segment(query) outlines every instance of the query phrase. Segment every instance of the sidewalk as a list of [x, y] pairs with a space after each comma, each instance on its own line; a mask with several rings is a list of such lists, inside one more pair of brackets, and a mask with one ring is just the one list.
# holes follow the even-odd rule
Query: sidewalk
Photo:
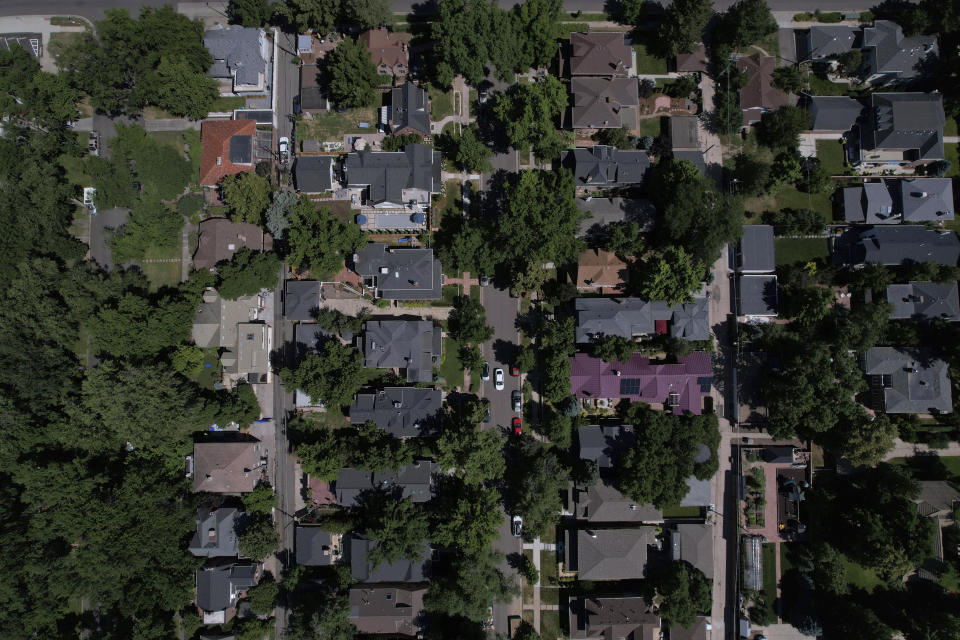
[[23, 15], [0, 17], [0, 33], [10, 34], [39, 33], [41, 37], [41, 55], [39, 59], [42, 70], [57, 73], [55, 62], [49, 51], [50, 38], [51, 34], [61, 32], [71, 32], [78, 33], [94, 28], [88, 19], [77, 16], [71, 16], [90, 26], [55, 26], [50, 23], [51, 15]]
[[960, 456], [960, 443], [956, 442], [949, 443], [948, 447], [941, 449], [931, 449], [928, 445], [920, 443], [908, 443], [898, 438], [894, 440], [894, 447], [884, 456], [883, 460], [887, 461], [893, 458], [904, 457], [910, 457], [915, 455], [934, 454], [942, 456]]

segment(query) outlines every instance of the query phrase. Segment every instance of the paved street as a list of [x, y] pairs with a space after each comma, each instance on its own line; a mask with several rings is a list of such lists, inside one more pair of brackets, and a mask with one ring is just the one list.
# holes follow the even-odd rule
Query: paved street
[[293, 64], [292, 59], [296, 54], [296, 38], [293, 34], [280, 33], [277, 64], [278, 78], [276, 92], [277, 100], [274, 106], [277, 119], [276, 143], [282, 137], [292, 138], [292, 122], [293, 104], [294, 98], [299, 92], [299, 71], [297, 65]]
[[[480, 383], [479, 396], [489, 398], [491, 405], [491, 427], [499, 426], [509, 431], [513, 417], [518, 416], [512, 409], [510, 396], [513, 390], [521, 390], [521, 378], [510, 376], [509, 372], [515, 350], [519, 345], [519, 334], [515, 324], [519, 308], [519, 299], [511, 298], [507, 289], [500, 289], [492, 285], [481, 288], [481, 300], [485, 309], [488, 324], [494, 328], [495, 333], [493, 339], [482, 346], [483, 355], [486, 361], [490, 362], [491, 380]], [[504, 369], [505, 387], [501, 392], [495, 389], [493, 375], [497, 367]]]
[[[510, 530], [510, 520], [508, 515], [504, 513], [504, 518], [499, 531], [499, 536], [492, 544], [494, 550], [503, 554], [507, 558], [507, 562], [501, 563], [500, 568], [505, 574], [513, 579], [519, 588], [521, 580], [516, 570], [508, 565], [511, 557], [521, 553], [522, 538], [513, 537]], [[511, 602], [494, 604], [494, 629], [497, 633], [506, 634], [509, 630], [509, 616], [514, 615], [519, 615], [523, 601], [519, 593]]]

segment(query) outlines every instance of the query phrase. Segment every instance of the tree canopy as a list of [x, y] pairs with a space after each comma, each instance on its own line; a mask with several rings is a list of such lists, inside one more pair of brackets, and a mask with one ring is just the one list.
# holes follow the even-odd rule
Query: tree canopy
[[689, 53], [697, 43], [701, 42], [706, 25], [714, 13], [710, 0], [678, 0], [670, 4], [659, 24], [657, 30], [657, 47], [662, 57], [672, 58], [681, 53]]
[[453, 308], [448, 321], [448, 332], [456, 341], [472, 344], [479, 344], [487, 341], [493, 336], [494, 332], [493, 328], [486, 324], [485, 309], [480, 301], [470, 296], [461, 295], [456, 297]]
[[337, 340], [329, 340], [324, 343], [319, 352], [308, 352], [294, 368], [285, 368], [281, 370], [280, 375], [286, 388], [303, 390], [312, 400], [320, 400], [330, 407], [349, 405], [353, 396], [364, 382], [360, 354], [351, 347], [344, 345]]
[[222, 185], [224, 201], [230, 207], [231, 219], [235, 222], [246, 222], [260, 226], [262, 215], [271, 201], [272, 187], [268, 180], [253, 172], [242, 172], [237, 174], [229, 175], [223, 178]]
[[687, 253], [682, 246], [670, 246], [665, 251], [650, 255], [638, 266], [639, 278], [635, 280], [637, 288], [644, 299], [650, 300], [665, 301], [671, 305], [692, 302], [694, 292], [701, 288], [709, 269], [701, 262]]
[[523, 83], [512, 86], [507, 92], [496, 94], [492, 112], [495, 123], [506, 135], [512, 145], [518, 148], [531, 148], [536, 156], [543, 160], [551, 160], [559, 157], [560, 153], [567, 145], [562, 135], [558, 130], [560, 119], [568, 105], [567, 89], [555, 76], [547, 76], [543, 81], [534, 83]]
[[685, 562], [671, 562], [659, 570], [652, 579], [655, 585], [656, 590], [662, 599], [658, 612], [662, 619], [670, 624], [685, 627], [692, 626], [698, 615], [709, 615], [712, 602], [710, 581], [700, 570]]
[[560, 491], [567, 486], [567, 470], [560, 461], [553, 448], [530, 438], [524, 438], [519, 444], [516, 450], [516, 464], [508, 470], [508, 494], [515, 511], [523, 516], [525, 534], [533, 538], [537, 537], [556, 524], [561, 507], [560, 500]]
[[348, 108], [378, 106], [377, 102], [379, 97], [377, 90], [380, 80], [366, 45], [360, 41], [355, 41], [347, 37], [332, 51], [327, 54], [323, 68], [324, 81], [334, 102], [340, 107]]
[[488, 607], [497, 602], [502, 602], [515, 593], [515, 588], [512, 583], [496, 566], [502, 557], [488, 548], [478, 553], [455, 552], [447, 557], [444, 562], [435, 564], [433, 573], [424, 602], [425, 607], [429, 612], [461, 617], [474, 622], [480, 622], [488, 618]]
[[369, 563], [375, 568], [383, 563], [392, 564], [406, 558], [414, 563], [422, 558], [424, 551], [424, 541], [428, 538], [430, 526], [426, 512], [409, 498], [397, 499], [393, 496], [381, 493], [369, 493], [361, 506], [365, 515], [365, 534], [368, 539], [376, 541], [376, 545], [371, 548], [367, 557]]
[[263, 289], [273, 289], [276, 285], [281, 262], [276, 254], [265, 252], [256, 252], [242, 246], [229, 261], [223, 261], [217, 265], [218, 284], [217, 289], [222, 298], [229, 300], [235, 300], [243, 296], [250, 296], [258, 293]]
[[295, 271], [304, 272], [309, 271], [313, 278], [319, 280], [329, 279], [342, 269], [344, 257], [351, 254], [361, 244], [362, 234], [358, 225], [343, 222], [333, 216], [326, 207], [318, 207], [303, 195], [300, 200], [290, 211], [290, 227], [287, 234], [289, 248], [288, 263]]
[[481, 425], [486, 413], [486, 406], [473, 396], [461, 403], [448, 403], [445, 409], [443, 421], [444, 427], [437, 441], [437, 463], [446, 471], [451, 471], [467, 485], [481, 484], [488, 481], [500, 479], [504, 475], [505, 463], [502, 450], [504, 442], [502, 435], [495, 430], [482, 430]]

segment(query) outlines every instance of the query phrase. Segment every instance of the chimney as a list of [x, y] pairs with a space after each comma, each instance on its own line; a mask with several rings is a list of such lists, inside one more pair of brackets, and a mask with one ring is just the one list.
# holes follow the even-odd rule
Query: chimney
[[216, 162], [217, 166], [222, 166], [222, 158], [221, 156], [217, 156]]
[[208, 541], [212, 543], [215, 543], [217, 539], [216, 529], [211, 527], [208, 531]]

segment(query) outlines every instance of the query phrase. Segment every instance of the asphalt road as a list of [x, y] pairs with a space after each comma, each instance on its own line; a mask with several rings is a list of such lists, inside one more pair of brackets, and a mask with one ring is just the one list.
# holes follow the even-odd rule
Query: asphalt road
[[296, 39], [294, 35], [280, 32], [279, 37], [278, 60], [276, 61], [278, 72], [276, 103], [275, 108], [277, 119], [277, 129], [276, 133], [277, 141], [281, 136], [292, 140], [292, 119], [294, 97], [299, 93], [299, 76], [298, 67], [292, 63], [292, 59], [296, 54]]
[[[512, 536], [509, 516], [501, 511], [503, 517], [503, 521], [499, 530], [499, 535], [492, 545], [495, 551], [502, 553], [507, 558], [507, 562], [500, 565], [505, 574], [520, 584], [519, 574], [510, 564], [511, 556], [522, 555], [522, 538]], [[509, 634], [509, 618], [511, 614], [512, 602], [505, 603], [495, 603], [493, 607], [494, 611], [494, 631], [502, 635]]]
[[[481, 300], [486, 312], [487, 323], [494, 328], [494, 338], [482, 346], [482, 352], [485, 360], [490, 363], [491, 377], [490, 381], [481, 381], [478, 395], [490, 399], [491, 419], [490, 428], [500, 427], [506, 430], [511, 428], [512, 418], [520, 416], [512, 410], [511, 397], [512, 390], [521, 390], [521, 377], [510, 377], [510, 369], [515, 351], [519, 344], [519, 333], [515, 325], [516, 319], [519, 312], [519, 299], [511, 298], [507, 289], [500, 289], [492, 284], [481, 289]], [[494, 372], [496, 368], [503, 368], [505, 389], [499, 391], [494, 388]]]

